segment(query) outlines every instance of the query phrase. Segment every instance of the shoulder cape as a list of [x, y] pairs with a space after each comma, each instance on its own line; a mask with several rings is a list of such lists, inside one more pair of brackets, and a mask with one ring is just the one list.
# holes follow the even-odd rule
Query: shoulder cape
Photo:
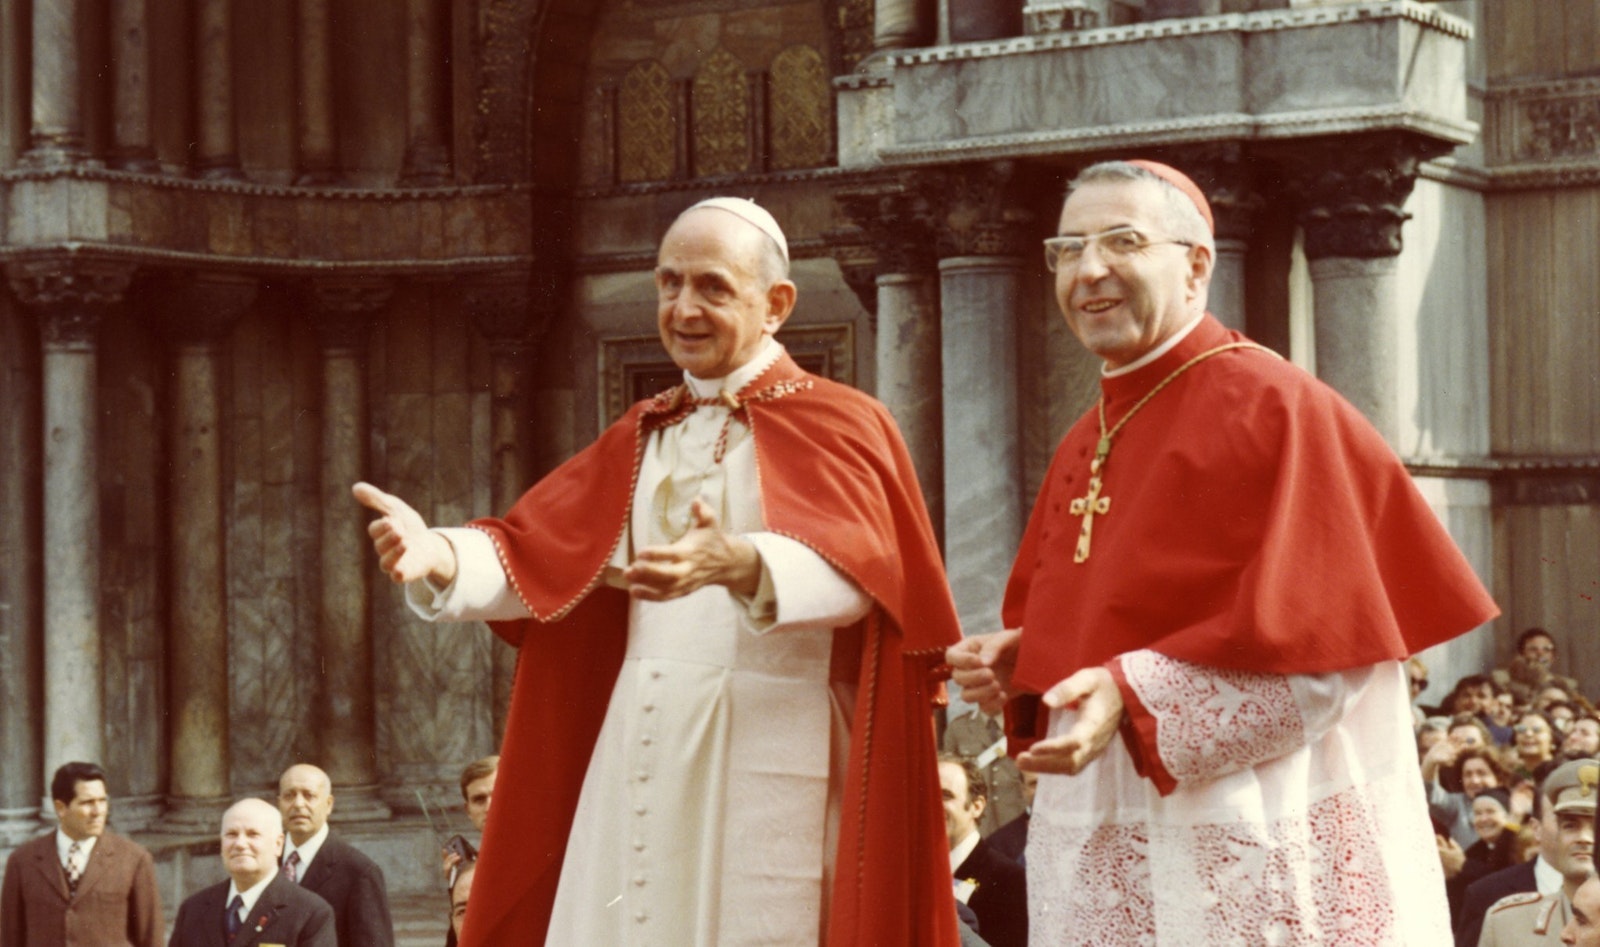
[[[858, 682], [828, 928], [830, 947], [955, 947], [957, 937], [930, 710], [942, 698], [943, 651], [961, 636], [941, 560], [908, 453], [886, 408], [857, 390], [807, 374], [786, 355], [739, 393], [743, 403], [737, 414], [753, 432], [765, 528], [802, 542], [862, 587], [877, 604], [866, 620], [835, 635], [834, 679]], [[682, 386], [635, 406], [590, 446], [531, 488], [505, 517], [471, 523], [491, 536], [514, 587], [535, 619], [491, 625], [501, 638], [526, 651], [519, 655], [492, 816], [487, 824], [463, 946], [543, 942], [579, 791], [624, 653], [628, 604], [625, 592], [599, 584], [605, 566], [624, 533], [644, 442], [650, 432], [690, 411]]]
[[[1324, 673], [1399, 659], [1465, 632], [1494, 617], [1499, 611], [1397, 457], [1365, 418], [1323, 382], [1267, 352], [1248, 347], [1223, 352], [1195, 365], [1158, 392], [1118, 433], [1104, 471], [1102, 494], [1111, 498], [1108, 512], [1094, 519], [1089, 560], [1071, 561], [1082, 518], [1069, 512], [1072, 499], [1086, 494], [1089, 462], [1100, 434], [1094, 408], [1075, 424], [1059, 446], [1030, 518], [1007, 589], [1003, 613], [1006, 626], [1024, 629], [1014, 683], [1023, 691], [1042, 692], [1077, 670], [1144, 647], [1170, 657], [1218, 668], [1281, 674]], [[1176, 349], [1130, 375], [1103, 380], [1107, 422], [1114, 426], [1142, 396], [1190, 358], [1215, 346], [1246, 340], [1208, 316]]]

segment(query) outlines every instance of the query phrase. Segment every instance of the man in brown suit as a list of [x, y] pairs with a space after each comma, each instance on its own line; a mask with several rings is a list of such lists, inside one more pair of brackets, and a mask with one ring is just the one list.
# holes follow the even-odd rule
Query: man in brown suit
[[57, 769], [50, 788], [59, 825], [56, 831], [18, 846], [8, 859], [0, 892], [0, 947], [158, 947], [164, 929], [152, 857], [147, 850], [106, 829], [109, 810], [105, 772], [95, 763], [70, 762]]

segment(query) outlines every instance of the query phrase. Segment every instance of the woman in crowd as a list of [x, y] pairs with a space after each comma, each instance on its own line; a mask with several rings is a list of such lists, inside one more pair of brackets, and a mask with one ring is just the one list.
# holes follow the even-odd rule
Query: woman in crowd
[[1520, 715], [1513, 729], [1514, 741], [1506, 759], [1507, 767], [1514, 775], [1538, 782], [1540, 767], [1551, 760], [1555, 753], [1556, 728], [1544, 714], [1534, 711], [1529, 711]]
[[[1509, 785], [1508, 775], [1497, 759], [1492, 749], [1483, 745], [1460, 747], [1448, 739], [1436, 745], [1423, 760], [1423, 775], [1427, 783], [1430, 811], [1435, 821], [1449, 831], [1450, 838], [1464, 851], [1480, 841], [1480, 835], [1474, 826], [1473, 805], [1475, 798], [1486, 790], [1496, 788], [1507, 790]], [[1506, 806], [1509, 812], [1509, 797]]]

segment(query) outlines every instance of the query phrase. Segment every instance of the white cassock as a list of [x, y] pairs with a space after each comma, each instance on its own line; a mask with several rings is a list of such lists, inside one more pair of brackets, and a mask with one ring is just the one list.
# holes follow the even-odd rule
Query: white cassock
[[[761, 591], [745, 602], [718, 585], [663, 603], [631, 601], [627, 651], [578, 801], [546, 942], [551, 947], [579, 945], [818, 945], [822, 939], [854, 687], [835, 688], [829, 680], [834, 628], [857, 622], [872, 607], [868, 596], [807, 547], [763, 530], [754, 444], [748, 427], [734, 420], [721, 463], [713, 459], [729, 410], [721, 405], [697, 408], [685, 421], [648, 435], [627, 527], [606, 573], [612, 585], [640, 547], [670, 543], [682, 534], [695, 496], [708, 500], [726, 531], [742, 534], [757, 546], [763, 562]], [[455, 584], [440, 593], [413, 582], [407, 596], [422, 616], [447, 621], [527, 618], [528, 611], [510, 590], [489, 536], [474, 529], [444, 530], [462, 563]], [[783, 349], [770, 339], [757, 358], [721, 381], [685, 377], [697, 399], [739, 389], [775, 362]], [[538, 660], [537, 628], [526, 638], [522, 660]]]
[[[1039, 781], [1027, 846], [1031, 947], [1142, 945], [1451, 945], [1442, 871], [1433, 840], [1409, 723], [1409, 683], [1402, 665], [1394, 661], [1338, 673], [1288, 676], [1217, 670], [1138, 650], [1119, 657], [1122, 673], [1155, 724], [1156, 753], [1179, 787], [1165, 798], [1137, 771], [1121, 736], [1078, 777], [1044, 775]], [[1053, 711], [1049, 735], [1063, 734], [1077, 713]]]

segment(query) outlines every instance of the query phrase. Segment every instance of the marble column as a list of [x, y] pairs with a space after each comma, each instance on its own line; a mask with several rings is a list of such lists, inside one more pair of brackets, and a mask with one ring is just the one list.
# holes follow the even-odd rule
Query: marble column
[[[528, 371], [533, 361], [533, 349], [549, 315], [548, 306], [536, 312], [528, 274], [522, 270], [473, 278], [463, 291], [463, 306], [488, 343], [490, 351], [490, 379], [491, 505], [496, 516], [508, 511], [530, 483], [519, 442], [525, 426]], [[517, 655], [515, 650], [497, 638], [492, 642], [493, 668], [493, 726], [497, 742], [504, 735]]]
[[943, 394], [940, 382], [942, 361], [937, 243], [927, 202], [904, 182], [837, 193], [835, 199], [846, 216], [866, 233], [875, 259], [876, 367], [877, 395], [897, 421], [910, 454], [933, 522], [942, 542], [944, 530]]
[[447, 125], [449, 60], [449, 18], [447, 5], [437, 0], [406, 0], [407, 84], [407, 141], [401, 183], [410, 186], [439, 186], [450, 182], [450, 155]]
[[1247, 329], [1246, 256], [1253, 231], [1253, 217], [1263, 202], [1254, 185], [1240, 145], [1229, 143], [1187, 149], [1184, 161], [1172, 163], [1193, 178], [1205, 194], [1214, 217], [1216, 257], [1208, 298], [1208, 308], [1225, 326], [1243, 332]]
[[228, 622], [225, 553], [222, 408], [223, 344], [236, 322], [256, 297], [256, 280], [228, 274], [199, 274], [176, 286], [166, 320], [173, 356], [169, 454], [171, 466], [171, 621], [168, 650], [170, 751], [167, 809], [161, 823], [170, 830], [210, 831], [231, 800], [229, 745], [229, 691], [227, 675], [217, 671], [228, 666]]
[[936, 28], [936, 4], [931, 0], [874, 0], [874, 51], [912, 48], [929, 45], [933, 42]]
[[40, 512], [37, 493], [41, 480], [39, 422], [41, 413], [34, 342], [20, 307], [0, 306], [0, 403], [8, 407], [0, 420], [0, 548], [5, 549], [6, 567], [0, 570], [0, 708], [0, 761], [0, 850], [38, 835], [42, 761], [42, 665]]
[[99, 419], [96, 339], [99, 322], [108, 309], [122, 300], [134, 269], [129, 265], [83, 260], [37, 260], [7, 264], [7, 275], [15, 293], [39, 317], [42, 346], [43, 456], [43, 580], [42, 617], [44, 644], [42, 787], [59, 765], [72, 760], [102, 761], [105, 753], [100, 615], [97, 423]]
[[219, 180], [241, 179], [243, 175], [239, 167], [233, 81], [232, 0], [195, 0], [193, 11], [195, 19], [194, 47], [195, 53], [194, 93], [197, 138], [193, 170], [201, 178]]
[[1427, 144], [1407, 136], [1386, 134], [1344, 139], [1329, 147], [1308, 143], [1294, 153], [1298, 161], [1292, 187], [1301, 199], [1296, 217], [1305, 234], [1304, 244], [1312, 282], [1317, 374], [1353, 403], [1395, 447], [1400, 434], [1397, 258], [1402, 248], [1400, 228], [1409, 215], [1402, 208], [1413, 187]]
[[108, 159], [111, 166], [123, 170], [145, 173], [158, 173], [160, 169], [153, 146], [151, 115], [150, 58], [147, 0], [111, 0], [109, 12], [112, 57], [112, 147]]
[[32, 4], [32, 73], [31, 125], [29, 147], [23, 158], [25, 164], [36, 167], [48, 167], [76, 162], [86, 156], [80, 96], [81, 90], [80, 74], [82, 54], [77, 26], [80, 0], [53, 0], [49, 2]]
[[318, 632], [322, 676], [316, 696], [320, 758], [335, 787], [339, 802], [336, 820], [388, 819], [391, 810], [379, 797], [375, 734], [372, 631], [368, 585], [373, 570], [366, 527], [369, 516], [350, 496], [350, 485], [367, 477], [368, 397], [365, 358], [369, 326], [392, 296], [392, 285], [384, 279], [319, 279], [312, 284], [313, 306], [322, 360], [322, 404], [321, 509]]
[[1012, 165], [1002, 162], [928, 179], [929, 199], [942, 201], [940, 243], [941, 368], [946, 563], [964, 631], [970, 634], [997, 629], [1004, 586], [1021, 535], [1025, 505], [1021, 485], [1017, 334], [1027, 217], [1012, 200]]
[[297, 186], [317, 186], [337, 183], [339, 170], [335, 132], [331, 35], [330, 0], [297, 0], [297, 63], [296, 80], [298, 96], [295, 116], [297, 139]]

